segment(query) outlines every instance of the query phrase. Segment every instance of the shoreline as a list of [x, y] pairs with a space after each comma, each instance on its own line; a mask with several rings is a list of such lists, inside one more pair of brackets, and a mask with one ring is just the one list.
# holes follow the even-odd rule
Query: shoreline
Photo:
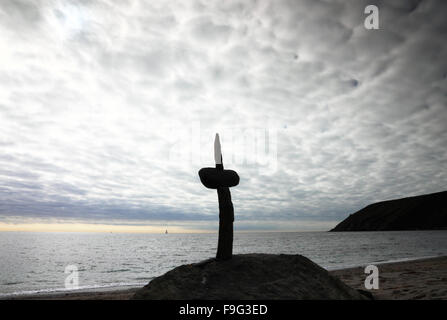
[[121, 289], [113, 289], [101, 291], [86, 291], [82, 290], [64, 291], [51, 292], [51, 293], [46, 292], [28, 295], [27, 293], [23, 295], [19, 294], [12, 296], [8, 296], [0, 297], [0, 300], [129, 300], [137, 290], [142, 287], [131, 287], [133, 288]]
[[[379, 290], [366, 290], [372, 293], [376, 299], [396, 300], [405, 299], [438, 299], [447, 300], [447, 256], [439, 256], [435, 257], [428, 257], [413, 259], [400, 259], [396, 261], [388, 261], [372, 263], [379, 268]], [[15, 294], [0, 296], [0, 300], [127, 300], [131, 298], [136, 291], [142, 287], [127, 286], [126, 288], [121, 288], [111, 287], [100, 290], [96, 289], [84, 289], [69, 291], [44, 292], [29, 294]], [[328, 270], [329, 273], [337, 277], [345, 283], [355, 289], [364, 290], [364, 280], [368, 275], [364, 273], [365, 265], [338, 269]]]
[[433, 256], [425, 256], [417, 257], [403, 258], [391, 259], [393, 260], [375, 261], [366, 263], [351, 265], [346, 265], [342, 267], [328, 268], [324, 268], [329, 272], [345, 270], [358, 268], [363, 267], [367, 265], [377, 265], [375, 266], [390, 264], [400, 263], [421, 261], [425, 260], [429, 260], [438, 258], [447, 257], [447, 255], [437, 255]]

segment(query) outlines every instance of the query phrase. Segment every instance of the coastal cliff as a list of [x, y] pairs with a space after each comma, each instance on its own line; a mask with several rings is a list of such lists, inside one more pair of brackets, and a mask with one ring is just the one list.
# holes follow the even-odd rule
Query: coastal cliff
[[330, 231], [383, 231], [406, 230], [447, 230], [447, 191], [436, 193], [380, 202], [372, 204], [352, 214]]

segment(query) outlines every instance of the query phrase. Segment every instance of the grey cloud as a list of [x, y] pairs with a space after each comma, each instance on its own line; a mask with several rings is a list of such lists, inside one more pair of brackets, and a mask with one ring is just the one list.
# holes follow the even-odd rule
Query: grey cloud
[[210, 18], [205, 16], [206, 17], [197, 17], [187, 23], [190, 25], [193, 38], [203, 42], [207, 45], [211, 45], [216, 44], [221, 45], [227, 42], [232, 31], [231, 27], [227, 25], [220, 24], [213, 22]]
[[0, 3], [0, 7], [1, 21], [12, 29], [14, 30], [26, 28], [30, 28], [36, 25], [41, 19], [41, 14], [39, 8], [41, 1], [12, 0], [5, 0]]
[[[80, 2], [77, 7], [84, 23], [74, 20], [74, 29], [50, 18], [47, 9], [59, 10], [62, 16], [74, 18], [70, 7], [11, 2], [2, 2], [1, 13], [11, 16], [1, 24], [0, 35], [9, 35], [0, 66], [0, 199], [0, 218], [27, 217], [125, 221], [165, 220], [198, 222], [215, 220], [217, 208], [215, 192], [203, 188], [196, 177], [199, 167], [212, 165], [212, 137], [215, 132], [253, 128], [276, 129], [278, 133], [278, 170], [270, 176], [263, 175], [261, 166], [245, 163], [230, 163], [233, 156], [249, 152], [240, 146], [230, 151], [228, 138], [223, 135], [224, 161], [240, 173], [241, 183], [233, 192], [237, 217], [247, 228], [273, 226], [279, 221], [314, 221], [318, 226], [341, 219], [371, 202], [444, 190], [447, 180], [443, 162], [447, 157], [446, 62], [446, 1], [260, 1], [155, 3], [137, 2], [133, 7], [124, 3]], [[380, 11], [380, 30], [366, 30], [363, 26], [366, 4], [376, 4]], [[199, 147], [191, 145], [191, 125], [200, 123]], [[34, 36], [10, 37], [13, 29], [28, 28]], [[182, 147], [187, 148], [184, 159], [170, 159], [172, 151]], [[199, 163], [191, 161], [200, 151]]]

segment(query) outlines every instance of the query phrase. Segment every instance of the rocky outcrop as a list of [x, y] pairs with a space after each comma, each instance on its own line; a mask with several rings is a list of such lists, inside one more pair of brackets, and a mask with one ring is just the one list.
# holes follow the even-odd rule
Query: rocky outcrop
[[447, 229], [447, 191], [442, 192], [412, 197], [375, 203], [370, 205], [351, 215], [336, 226], [332, 231], [381, 231], [404, 230], [443, 230]]
[[191, 299], [233, 300], [246, 299], [365, 299], [368, 298], [346, 285], [338, 279], [330, 275], [327, 271], [302, 255], [244, 254], [242, 255], [234, 255], [232, 259], [221, 261], [211, 259], [198, 263], [179, 266], [161, 276], [154, 279], [141, 289], [136, 292], [133, 299], [172, 299], [176, 300]]

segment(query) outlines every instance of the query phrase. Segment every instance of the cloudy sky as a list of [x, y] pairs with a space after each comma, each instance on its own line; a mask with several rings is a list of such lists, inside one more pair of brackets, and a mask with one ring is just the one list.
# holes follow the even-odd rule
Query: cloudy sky
[[[167, 227], [175, 231], [212, 231], [217, 228], [217, 193], [201, 185], [197, 173], [200, 168], [214, 165], [213, 141], [216, 131], [221, 135], [224, 165], [239, 172], [241, 183], [232, 190], [237, 230], [327, 230], [350, 214], [372, 202], [445, 190], [447, 183], [447, 115], [446, 96], [447, 74], [447, 1], [276, 0], [240, 1], [99, 1], [1, 0], [0, 5], [0, 224], [2, 228], [42, 226], [88, 226], [94, 231], [108, 225], [144, 228], [157, 232]], [[374, 3], [379, 9], [379, 30], [366, 30], [364, 7]]]

